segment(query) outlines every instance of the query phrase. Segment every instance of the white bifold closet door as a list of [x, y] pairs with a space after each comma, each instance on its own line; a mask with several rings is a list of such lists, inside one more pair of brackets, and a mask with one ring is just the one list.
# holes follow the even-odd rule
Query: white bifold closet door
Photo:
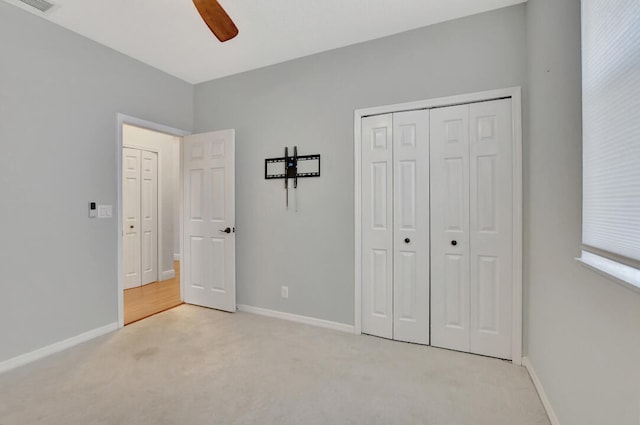
[[123, 250], [124, 288], [127, 289], [147, 284], [158, 280], [158, 237], [157, 233], [158, 221], [157, 215], [158, 205], [158, 159], [156, 153], [143, 150], [124, 147], [123, 152]]
[[436, 346], [507, 359], [511, 359], [512, 339], [512, 289], [513, 283], [512, 260], [512, 204], [513, 196], [511, 99], [503, 99], [464, 105], [432, 109], [430, 113], [431, 227], [431, 344]]
[[362, 119], [362, 327], [363, 333], [404, 341], [425, 344], [429, 343], [429, 118], [427, 109], [366, 117]]

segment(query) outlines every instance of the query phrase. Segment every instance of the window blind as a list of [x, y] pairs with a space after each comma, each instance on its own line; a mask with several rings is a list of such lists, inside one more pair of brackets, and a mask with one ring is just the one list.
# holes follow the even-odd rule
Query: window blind
[[583, 241], [584, 249], [637, 268], [640, 264], [640, 0], [582, 0], [583, 168]]

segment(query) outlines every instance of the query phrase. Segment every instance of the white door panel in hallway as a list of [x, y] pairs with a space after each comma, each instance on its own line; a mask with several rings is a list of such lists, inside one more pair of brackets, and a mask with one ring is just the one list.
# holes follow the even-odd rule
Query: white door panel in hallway
[[158, 280], [157, 215], [158, 204], [157, 193], [157, 181], [158, 165], [156, 153], [137, 149], [123, 147], [123, 255], [124, 289], [132, 288]]
[[234, 177], [235, 130], [224, 130], [184, 137], [184, 243], [184, 252], [185, 302], [232, 312], [236, 310], [235, 271], [235, 191]]
[[141, 285], [140, 268], [140, 203], [140, 150], [127, 148], [123, 148], [123, 250], [124, 289], [128, 289]]
[[158, 158], [157, 153], [141, 150], [141, 181], [140, 200], [141, 242], [141, 283], [144, 285], [158, 280], [158, 219], [157, 215], [158, 207]]

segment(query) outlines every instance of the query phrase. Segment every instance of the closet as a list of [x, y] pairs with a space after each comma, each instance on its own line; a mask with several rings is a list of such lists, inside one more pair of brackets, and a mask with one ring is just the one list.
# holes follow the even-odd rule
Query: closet
[[139, 149], [123, 147], [123, 255], [124, 289], [141, 286], [158, 280], [158, 188], [158, 153]]
[[513, 159], [512, 98], [494, 100], [369, 116], [361, 118], [361, 238], [362, 332], [387, 338], [435, 346], [507, 359], [512, 357], [513, 291]]

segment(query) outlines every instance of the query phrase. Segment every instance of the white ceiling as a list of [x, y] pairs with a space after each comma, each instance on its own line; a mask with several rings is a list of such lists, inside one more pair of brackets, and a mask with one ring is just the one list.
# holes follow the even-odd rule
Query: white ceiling
[[340, 47], [381, 37], [440, 22], [520, 3], [527, 0], [218, 0], [239, 27], [239, 36], [225, 43], [220, 43], [202, 21], [191, 0], [50, 0], [58, 6], [44, 14], [15, 0], [5, 0], [75, 32], [191, 83], [197, 83]]

